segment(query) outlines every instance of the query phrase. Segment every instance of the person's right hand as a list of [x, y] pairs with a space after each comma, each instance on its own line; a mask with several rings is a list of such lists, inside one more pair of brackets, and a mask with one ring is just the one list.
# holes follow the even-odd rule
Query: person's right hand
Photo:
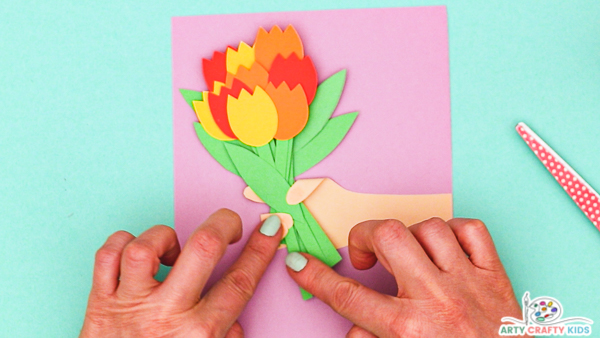
[[512, 287], [485, 226], [481, 221], [469, 219], [453, 219], [447, 222], [434, 218], [407, 228], [400, 222], [393, 220], [364, 222], [354, 227], [349, 236], [349, 253], [352, 264], [358, 269], [368, 269], [378, 261], [394, 276], [398, 285], [397, 297], [381, 294], [364, 286], [352, 279], [341, 276], [317, 259], [307, 254], [290, 253], [286, 259], [289, 274], [303, 288], [323, 301], [356, 325], [348, 332], [348, 337], [497, 337], [502, 316], [520, 317], [521, 311], [514, 295]]

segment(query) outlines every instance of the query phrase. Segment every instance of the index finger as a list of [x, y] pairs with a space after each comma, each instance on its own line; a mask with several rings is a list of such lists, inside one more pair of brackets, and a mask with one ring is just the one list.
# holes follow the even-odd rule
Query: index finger
[[190, 308], [198, 303], [202, 291], [214, 268], [223, 255], [228, 245], [240, 239], [242, 234], [241, 218], [234, 212], [226, 209], [221, 209], [210, 216], [190, 237], [187, 241], [171, 271], [161, 286], [159, 291], [168, 293], [171, 301], [178, 306], [185, 308]]
[[408, 304], [406, 300], [379, 293], [350, 278], [341, 276], [316, 258], [304, 253], [293, 252], [288, 254], [286, 261], [306, 261], [305, 266], [300, 269], [292, 262], [293, 270], [288, 264], [288, 272], [297, 284], [327, 304], [335, 311], [355, 324], [378, 336], [389, 336], [389, 332], [399, 313], [403, 313], [405, 308]]
[[274, 257], [280, 243], [283, 233], [279, 216], [271, 216], [255, 229], [251, 235], [239, 258], [224, 275], [208, 292], [197, 306], [198, 312], [204, 311], [213, 312], [209, 319], [215, 327], [229, 328], [236, 320], [254, 293], [267, 267]]

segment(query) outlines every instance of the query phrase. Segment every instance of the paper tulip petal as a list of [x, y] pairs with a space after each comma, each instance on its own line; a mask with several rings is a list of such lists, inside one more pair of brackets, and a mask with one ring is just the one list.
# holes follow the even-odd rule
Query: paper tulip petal
[[234, 78], [232, 88], [224, 87], [222, 88], [219, 94], [209, 93], [207, 99], [209, 103], [211, 113], [217, 125], [225, 135], [233, 139], [237, 138], [231, 128], [228, 118], [228, 112], [227, 101], [230, 96], [237, 98], [242, 90], [250, 91], [249, 87]]
[[225, 54], [217, 51], [214, 51], [212, 60], [204, 59], [202, 61], [202, 65], [204, 77], [206, 82], [208, 86], [209, 91], [213, 91], [214, 87], [214, 82], [225, 82], [226, 76], [226, 59]]
[[267, 87], [266, 91], [273, 101], [276, 107], [278, 116], [278, 128], [274, 138], [278, 140], [288, 140], [294, 137], [303, 129], [307, 122], [309, 114], [308, 106], [303, 88], [300, 84], [291, 90], [284, 81], [277, 89], [271, 82]]
[[302, 42], [298, 34], [292, 25], [290, 25], [282, 32], [280, 26], [274, 26], [269, 33], [261, 27], [258, 32], [254, 45], [256, 61], [262, 65], [265, 69], [269, 70], [277, 55], [281, 55], [283, 58], [287, 58], [293, 53], [300, 59], [304, 57]]
[[245, 43], [241, 41], [237, 50], [231, 47], [228, 47], [226, 53], [226, 71], [232, 74], [236, 74], [240, 66], [247, 68], [251, 67], [255, 60], [254, 49]]
[[224, 141], [233, 139], [224, 134], [221, 130], [217, 125], [212, 115], [207, 101], [193, 101], [194, 110], [196, 114], [198, 119], [204, 128], [207, 133], [216, 139]]
[[269, 75], [267, 71], [258, 63], [254, 63], [250, 69], [243, 67], [239, 67], [237, 72], [234, 77], [234, 78], [238, 80], [247, 86], [253, 92], [255, 87], [259, 86], [264, 89], [267, 87]]
[[252, 95], [245, 90], [242, 90], [238, 98], [229, 96], [227, 100], [227, 108], [229, 123], [234, 133], [240, 141], [248, 145], [258, 147], [266, 144], [271, 141], [277, 130], [278, 119], [276, 107], [267, 93], [262, 88], [257, 87]]
[[293, 54], [287, 58], [283, 58], [280, 54], [276, 57], [269, 72], [269, 81], [272, 82], [277, 88], [282, 82], [286, 82], [290, 88], [293, 88], [300, 84], [304, 89], [307, 98], [307, 102], [310, 104], [314, 98], [318, 83], [317, 73], [311, 58], [307, 56], [300, 60], [297, 55]]

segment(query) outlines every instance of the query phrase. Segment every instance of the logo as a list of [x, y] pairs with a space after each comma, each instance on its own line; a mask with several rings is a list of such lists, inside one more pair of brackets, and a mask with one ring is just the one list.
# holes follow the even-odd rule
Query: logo
[[557, 299], [545, 296], [536, 298], [532, 300], [529, 299], [529, 292], [525, 292], [522, 301], [523, 321], [512, 317], [502, 317], [502, 323], [512, 323], [500, 325], [499, 334], [502, 336], [520, 336], [524, 335], [549, 336], [587, 336], [591, 334], [593, 321], [584, 317], [576, 317], [562, 318], [563, 308], [561, 304]]

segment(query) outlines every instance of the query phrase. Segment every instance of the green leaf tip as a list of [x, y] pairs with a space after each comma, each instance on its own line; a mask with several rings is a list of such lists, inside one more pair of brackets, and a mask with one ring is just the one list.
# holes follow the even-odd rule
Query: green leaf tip
[[192, 109], [194, 108], [193, 105], [193, 101], [202, 101], [203, 99], [203, 93], [197, 91], [185, 89], [179, 89], [180, 92], [185, 100]]

